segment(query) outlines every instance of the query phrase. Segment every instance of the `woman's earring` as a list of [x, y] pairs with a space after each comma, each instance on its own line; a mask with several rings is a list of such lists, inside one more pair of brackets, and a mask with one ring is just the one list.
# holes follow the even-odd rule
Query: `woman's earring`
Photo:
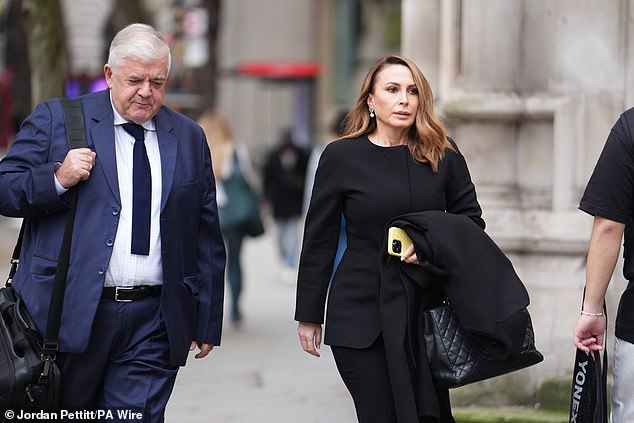
[[375, 116], [375, 109], [371, 106], [369, 106], [369, 114], [370, 118], [374, 118]]

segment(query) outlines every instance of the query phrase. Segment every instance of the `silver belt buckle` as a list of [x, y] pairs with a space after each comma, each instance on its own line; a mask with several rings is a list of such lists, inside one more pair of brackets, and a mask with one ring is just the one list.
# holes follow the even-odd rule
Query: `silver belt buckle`
[[121, 287], [117, 286], [116, 288], [115, 286], [115, 293], [114, 300], [118, 302], [131, 302], [134, 300], [130, 299], [120, 299], [119, 296], [119, 292], [122, 291], [128, 291], [134, 289], [134, 287]]

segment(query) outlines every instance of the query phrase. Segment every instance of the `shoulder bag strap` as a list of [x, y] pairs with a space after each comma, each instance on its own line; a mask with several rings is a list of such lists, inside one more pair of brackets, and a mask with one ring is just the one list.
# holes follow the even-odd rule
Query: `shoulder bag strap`
[[15, 247], [14, 248], [12, 256], [10, 263], [11, 265], [8, 277], [5, 284], [6, 287], [10, 287], [12, 283], [13, 278], [17, 270], [17, 267], [19, 263], [19, 259], [23, 237], [24, 236], [25, 224], [24, 220], [23, 220]]
[[[604, 334], [602, 355], [598, 350], [594, 356], [594, 360], [600, 360], [600, 365], [596, 366], [597, 375], [596, 384], [596, 404], [594, 411], [593, 421], [598, 422], [608, 422], [607, 413], [607, 385], [608, 363], [608, 351], [607, 353], [608, 335], [607, 327], [608, 319], [607, 306], [604, 299], [603, 306], [603, 311], [606, 322], [606, 328]], [[582, 308], [585, 297], [585, 288], [584, 286], [582, 302]]]
[[[604, 335], [604, 339], [603, 343], [604, 345], [602, 357], [602, 365], [600, 381], [596, 381], [599, 388], [597, 391], [597, 404], [595, 417], [595, 421], [608, 422], [607, 403], [607, 385], [608, 363], [608, 354], [607, 350], [608, 338], [607, 324], [608, 320], [607, 307], [604, 300], [603, 309], [606, 322], [606, 329]], [[597, 357], [601, 357], [601, 356], [597, 351]]]
[[[70, 251], [75, 215], [77, 196], [76, 189], [72, 188], [68, 193], [69, 206], [62, 245], [60, 250], [51, 298], [46, 331], [43, 344], [43, 352], [48, 355], [53, 355], [58, 349], [58, 340], [65, 289], [70, 257]], [[87, 147], [84, 119], [80, 101], [76, 99], [61, 99], [62, 103], [69, 149]]]

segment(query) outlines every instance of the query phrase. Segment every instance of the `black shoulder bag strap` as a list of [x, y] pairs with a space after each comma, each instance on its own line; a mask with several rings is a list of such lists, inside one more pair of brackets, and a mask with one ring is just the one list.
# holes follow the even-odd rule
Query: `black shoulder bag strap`
[[[69, 190], [68, 195], [69, 207], [62, 244], [58, 260], [49, 310], [46, 333], [44, 337], [43, 353], [58, 351], [58, 340], [67, 275], [69, 266], [72, 235], [75, 217], [77, 194], [75, 188]], [[87, 147], [84, 119], [80, 101], [76, 99], [62, 99], [66, 131], [69, 146], [69, 150], [78, 148]]]
[[25, 223], [23, 222], [20, 228], [20, 230], [16, 244], [14, 248], [10, 264], [11, 266], [9, 273], [8, 278], [5, 284], [8, 288], [11, 286], [13, 278], [17, 270], [17, 267], [19, 263], [19, 259], [21, 248], [25, 227]]
[[[608, 334], [607, 327], [607, 307], [604, 300], [603, 311], [606, 321], [606, 329], [604, 333], [603, 352], [595, 351], [592, 356], [577, 348], [574, 362], [569, 416], [571, 421], [599, 423], [608, 423], [607, 408], [607, 377], [608, 369], [607, 338]], [[585, 299], [585, 287], [583, 296]]]
[[[607, 346], [608, 342], [608, 329], [607, 331], [608, 317], [606, 302], [604, 301], [603, 307], [606, 324], [606, 329], [604, 335], [603, 346], [604, 344], [603, 353], [600, 379], [597, 383], [597, 389], [598, 393], [597, 398], [597, 406], [594, 418], [597, 421], [608, 422], [607, 391], [608, 358]], [[600, 359], [600, 354], [597, 350], [595, 358]]]
[[[76, 198], [76, 189], [72, 188], [67, 192], [69, 205], [63, 240], [60, 250], [52, 292], [47, 323], [47, 330], [43, 338], [42, 353], [48, 356], [54, 356], [59, 347], [58, 340], [65, 289], [70, 256], [70, 251], [75, 214]], [[66, 131], [69, 149], [87, 147], [85, 128], [81, 104], [78, 99], [61, 99], [63, 108]], [[22, 224], [16, 245], [13, 252], [10, 271], [6, 286], [10, 286], [17, 268], [26, 224], [26, 219]]]

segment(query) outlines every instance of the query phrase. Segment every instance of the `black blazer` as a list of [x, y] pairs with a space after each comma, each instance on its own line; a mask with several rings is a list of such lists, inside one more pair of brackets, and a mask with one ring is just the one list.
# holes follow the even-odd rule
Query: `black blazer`
[[[378, 301], [380, 251], [386, 248], [383, 244], [384, 228], [389, 221], [398, 216], [412, 212], [438, 210], [468, 216], [482, 227], [481, 211], [465, 161], [454, 142], [450, 140], [455, 151], [447, 150], [437, 172], [433, 172], [430, 165], [415, 162], [406, 146], [382, 147], [374, 144], [365, 136], [353, 139], [342, 139], [329, 144], [321, 155], [306, 221], [303, 244], [299, 268], [295, 320], [304, 322], [323, 323], [327, 292], [328, 302], [324, 343], [331, 345], [356, 348], [364, 348], [372, 344], [381, 331]], [[342, 212], [346, 220], [347, 249], [330, 284], [332, 268], [337, 247]]]

